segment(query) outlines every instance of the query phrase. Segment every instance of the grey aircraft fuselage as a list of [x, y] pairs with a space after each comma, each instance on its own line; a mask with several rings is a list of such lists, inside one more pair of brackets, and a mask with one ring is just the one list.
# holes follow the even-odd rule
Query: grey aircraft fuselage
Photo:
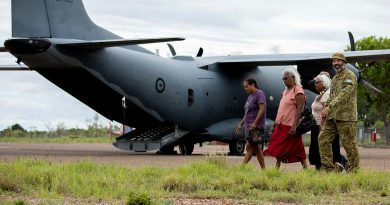
[[[284, 89], [281, 72], [287, 66], [266, 66], [250, 69], [245, 72], [236, 72], [232, 69], [222, 73], [212, 67], [198, 68], [205, 62], [216, 61], [222, 57], [209, 57], [195, 58], [188, 56], [176, 56], [172, 58], [165, 58], [149, 53], [135, 51], [127, 48], [115, 47], [92, 51], [72, 51], [56, 48], [56, 39], [48, 39], [51, 43], [51, 47], [45, 52], [34, 55], [28, 55], [18, 54], [25, 64], [43, 74], [57, 70], [86, 70], [121, 96], [125, 97], [133, 106], [128, 107], [128, 115], [124, 120], [120, 114], [119, 118], [106, 117], [137, 128], [139, 123], [146, 125], [156, 123], [142, 115], [147, 114], [153, 117], [156, 121], [166, 121], [173, 122], [191, 130], [199, 130], [212, 124], [226, 119], [243, 117], [245, 101], [248, 95], [243, 88], [243, 81], [250, 76], [258, 80], [260, 88], [266, 92], [267, 102], [267, 118], [274, 120], [281, 95]], [[102, 103], [115, 100], [115, 99], [99, 99]], [[117, 107], [121, 108], [121, 99], [116, 99]], [[100, 90], [90, 90], [92, 96]], [[145, 113], [136, 112], [140, 107]], [[66, 80], [72, 83], [72, 75]], [[84, 97], [88, 96], [88, 92], [83, 94]], [[49, 80], [52, 78], [47, 74]]]

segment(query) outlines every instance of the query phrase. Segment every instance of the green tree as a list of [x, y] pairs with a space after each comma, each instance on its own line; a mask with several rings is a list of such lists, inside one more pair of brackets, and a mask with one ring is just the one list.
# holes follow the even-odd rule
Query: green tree
[[64, 136], [66, 132], [66, 127], [64, 122], [59, 122], [56, 127], [56, 132], [55, 130], [57, 137], [59, 137]]
[[100, 124], [99, 123], [99, 115], [97, 114], [95, 114], [92, 119], [88, 119], [86, 120], [87, 126], [87, 135], [93, 137], [100, 137], [106, 135], [108, 131], [107, 132], [107, 128]]
[[19, 130], [25, 132], [26, 131], [22, 126], [18, 124], [15, 124], [11, 126], [11, 130], [14, 131]]
[[15, 124], [11, 126], [10, 126], [2, 131], [0, 133], [0, 137], [24, 137], [28, 135], [28, 132], [19, 124]]
[[[359, 114], [360, 119], [366, 115], [367, 119], [365, 119], [370, 121], [370, 125], [373, 125], [378, 119], [384, 122], [385, 130], [385, 134], [387, 139], [387, 143], [390, 144], [390, 121], [389, 117], [390, 109], [390, 87], [388, 84], [390, 77], [390, 62], [379, 61], [369, 65], [367, 68], [362, 71], [363, 78], [372, 84], [383, 92], [383, 94], [379, 94], [363, 87], [364, 86], [360, 86], [358, 92], [359, 100], [358, 104], [359, 108]], [[380, 37], [370, 36], [359, 40], [356, 42], [356, 46], [357, 50], [369, 50], [386, 49], [390, 49], [390, 39], [386, 37]], [[362, 68], [367, 66], [363, 64], [357, 65]]]

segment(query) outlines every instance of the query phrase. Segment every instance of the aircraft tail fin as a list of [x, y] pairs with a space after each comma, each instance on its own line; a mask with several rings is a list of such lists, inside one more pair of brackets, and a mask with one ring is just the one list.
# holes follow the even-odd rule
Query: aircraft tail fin
[[94, 24], [88, 15], [83, 4], [82, 0], [27, 0], [12, 0], [12, 37], [22, 37], [63, 38], [74, 39], [91, 40], [118, 39], [120, 37]]

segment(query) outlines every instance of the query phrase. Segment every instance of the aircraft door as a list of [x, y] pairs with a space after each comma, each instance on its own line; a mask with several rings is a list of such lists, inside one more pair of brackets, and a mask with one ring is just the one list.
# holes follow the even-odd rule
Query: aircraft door
[[217, 95], [218, 97], [216, 86], [213, 78], [209, 78], [205, 79], [200, 79], [201, 91], [199, 94], [200, 99], [198, 100], [202, 100], [200, 119], [201, 123], [205, 125], [208, 125], [217, 113], [218, 108], [216, 107], [218, 104], [218, 100]]

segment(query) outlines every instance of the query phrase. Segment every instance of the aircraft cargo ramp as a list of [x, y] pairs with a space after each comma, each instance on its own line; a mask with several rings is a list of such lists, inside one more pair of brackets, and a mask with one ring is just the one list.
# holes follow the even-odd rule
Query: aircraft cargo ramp
[[183, 137], [189, 133], [189, 131], [180, 129], [174, 126], [170, 125], [168, 126], [160, 126], [145, 130], [139, 129], [134, 130], [121, 136], [115, 139], [117, 140], [112, 144], [119, 149], [127, 151], [143, 152], [160, 149], [160, 151], [168, 153], [169, 152], [173, 152], [174, 147]]

